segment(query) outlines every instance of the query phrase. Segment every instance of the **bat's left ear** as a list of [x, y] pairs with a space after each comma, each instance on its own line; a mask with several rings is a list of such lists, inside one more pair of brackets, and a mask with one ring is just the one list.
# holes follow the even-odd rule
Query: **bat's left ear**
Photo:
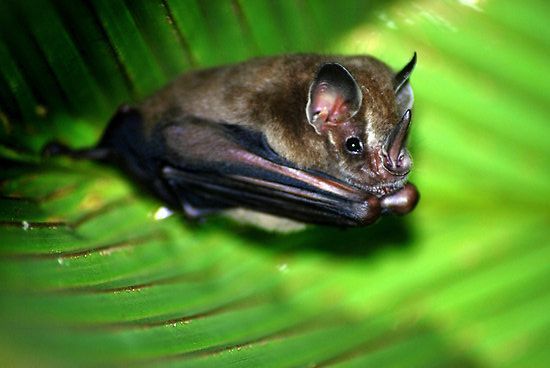
[[414, 97], [412, 89], [409, 82], [409, 79], [416, 64], [417, 58], [416, 51], [413, 56], [409, 62], [395, 75], [393, 83], [394, 83], [394, 91], [396, 95], [396, 101], [397, 103], [399, 116], [402, 116], [406, 111], [411, 109], [414, 101]]
[[313, 126], [318, 134], [322, 134], [324, 125], [333, 125], [347, 120], [356, 114], [361, 105], [362, 97], [362, 93], [356, 81], [346, 68], [339, 64], [335, 63], [329, 63], [323, 65], [318, 72], [309, 89], [309, 96], [306, 108], [306, 112], [309, 123]]

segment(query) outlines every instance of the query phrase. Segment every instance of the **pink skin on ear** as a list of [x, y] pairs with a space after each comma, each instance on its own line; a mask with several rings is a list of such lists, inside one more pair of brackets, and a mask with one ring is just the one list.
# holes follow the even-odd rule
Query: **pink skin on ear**
[[355, 115], [359, 109], [362, 99], [362, 94], [360, 89], [356, 82], [348, 71], [343, 66], [333, 63], [323, 65], [312, 83], [310, 87], [308, 102], [306, 108], [306, 112], [308, 120], [318, 134], [322, 134], [325, 130], [325, 125], [335, 126], [348, 120]]
[[348, 109], [345, 101], [339, 93], [325, 84], [321, 84], [319, 88], [318, 92], [314, 94], [315, 98], [312, 104], [313, 111], [315, 111], [314, 116], [314, 121], [318, 120], [323, 123], [336, 123], [348, 117], [347, 113]]
[[310, 102], [309, 110], [313, 112], [311, 123], [318, 134], [321, 134], [329, 128], [329, 126], [335, 126], [350, 118], [348, 104], [340, 93], [336, 90], [325, 84], [321, 84], [313, 94], [313, 98]]

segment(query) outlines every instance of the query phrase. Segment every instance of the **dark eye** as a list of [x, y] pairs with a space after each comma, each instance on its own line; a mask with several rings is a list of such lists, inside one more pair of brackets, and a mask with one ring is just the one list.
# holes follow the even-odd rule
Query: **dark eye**
[[348, 137], [345, 143], [346, 150], [350, 153], [354, 154], [358, 154], [362, 152], [363, 148], [363, 145], [360, 139], [356, 137]]

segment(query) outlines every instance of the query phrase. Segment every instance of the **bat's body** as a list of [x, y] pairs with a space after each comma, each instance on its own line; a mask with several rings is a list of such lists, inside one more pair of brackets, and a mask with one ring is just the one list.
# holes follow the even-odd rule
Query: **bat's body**
[[373, 222], [383, 213], [407, 213], [413, 209], [418, 199], [417, 190], [405, 180], [412, 164], [405, 146], [413, 99], [408, 79], [416, 60], [415, 56], [400, 73], [394, 74], [386, 65], [371, 57], [342, 57], [311, 55], [296, 55], [257, 59], [244, 63], [185, 74], [136, 108], [123, 107], [115, 114], [98, 146], [92, 150], [74, 151], [72, 155], [120, 161], [126, 168], [172, 206], [181, 206], [188, 217], [201, 217], [209, 213], [235, 208], [243, 208], [303, 222], [346, 226], [365, 225]]

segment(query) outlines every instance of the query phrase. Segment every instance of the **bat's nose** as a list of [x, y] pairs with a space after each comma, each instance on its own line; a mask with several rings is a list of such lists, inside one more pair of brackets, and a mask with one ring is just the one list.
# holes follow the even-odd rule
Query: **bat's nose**
[[405, 175], [410, 171], [411, 163], [411, 158], [405, 146], [409, 129], [411, 122], [411, 111], [409, 108], [405, 113], [398, 124], [396, 125], [388, 136], [381, 152], [383, 164], [386, 169], [396, 175], [400, 176]]
[[404, 148], [397, 158], [393, 159], [393, 160], [387, 156], [382, 148], [377, 148], [370, 152], [366, 163], [363, 164], [361, 168], [361, 176], [363, 183], [369, 186], [396, 187], [401, 187], [407, 175], [410, 171], [412, 164], [412, 160], [408, 151]]
[[402, 149], [398, 156], [393, 159], [390, 156], [386, 155], [382, 158], [385, 169], [389, 171], [393, 174], [399, 176], [403, 176], [409, 173], [412, 165], [412, 161], [411, 157], [409, 153], [406, 149]]

